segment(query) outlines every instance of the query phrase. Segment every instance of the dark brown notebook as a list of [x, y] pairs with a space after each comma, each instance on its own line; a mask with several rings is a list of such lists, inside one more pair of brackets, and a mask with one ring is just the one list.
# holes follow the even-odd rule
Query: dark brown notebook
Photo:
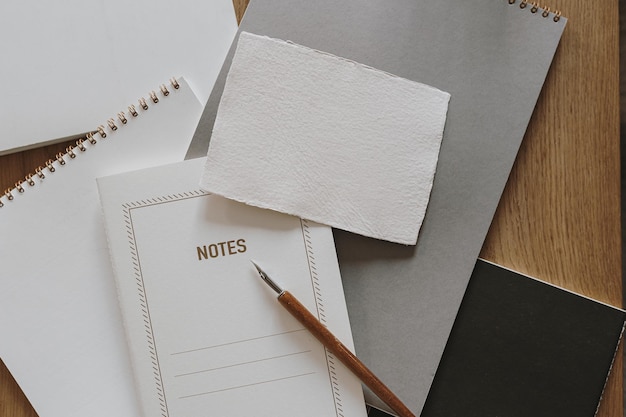
[[552, 417], [556, 416], [591, 417], [595, 415], [619, 342], [626, 318], [626, 312], [621, 310], [485, 261], [478, 260], [422, 413], [422, 417], [497, 417]]

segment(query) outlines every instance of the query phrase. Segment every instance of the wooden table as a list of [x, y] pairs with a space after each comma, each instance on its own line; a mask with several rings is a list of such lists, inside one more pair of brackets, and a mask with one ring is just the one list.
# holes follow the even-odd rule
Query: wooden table
[[[619, 33], [617, 0], [603, 1], [601, 5], [587, 0], [545, 0], [546, 6], [561, 11], [569, 20], [540, 98], [481, 254], [482, 257], [615, 306], [622, 306], [621, 258], [620, 188]], [[0, 157], [0, 190], [4, 190], [67, 145], [61, 144]], [[36, 414], [4, 366], [0, 362], [0, 415], [4, 417], [32, 417]], [[598, 417], [623, 416], [622, 393], [622, 355], [620, 349], [605, 391]], [[247, 0], [233, 0], [239, 19], [247, 5]]]

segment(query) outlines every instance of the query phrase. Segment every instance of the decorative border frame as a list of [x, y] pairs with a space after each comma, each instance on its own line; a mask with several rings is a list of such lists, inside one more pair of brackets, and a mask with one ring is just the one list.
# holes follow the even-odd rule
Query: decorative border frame
[[153, 331], [151, 318], [145, 288], [143, 275], [140, 258], [138, 252], [132, 217], [132, 210], [171, 202], [211, 195], [208, 193], [197, 190], [194, 191], [175, 194], [123, 204], [123, 213], [131, 256], [133, 266], [133, 270], [139, 301], [149, 353], [152, 364], [152, 370], [158, 399], [161, 412], [161, 417], [169, 417], [166, 394], [161, 373], [161, 369], [158, 357], [158, 353]]
[[[162, 417], [169, 417], [169, 412], [167, 400], [158, 354], [145, 287], [140, 257], [138, 251], [132, 216], [132, 210], [172, 202], [212, 195], [210, 193], [199, 190], [190, 191], [122, 204], [123, 214], [131, 256], [133, 272], [135, 281], [149, 354], [151, 359], [152, 369], [156, 392]], [[326, 326], [327, 322], [324, 306], [321, 287], [311, 240], [311, 233], [309, 229], [309, 220], [300, 219], [303, 242], [305, 247], [310, 277], [315, 303], [317, 316], [321, 323]], [[337, 417], [344, 417], [343, 409], [336, 367], [337, 360], [331, 352], [324, 348], [330, 384], [332, 389], [335, 409]]]

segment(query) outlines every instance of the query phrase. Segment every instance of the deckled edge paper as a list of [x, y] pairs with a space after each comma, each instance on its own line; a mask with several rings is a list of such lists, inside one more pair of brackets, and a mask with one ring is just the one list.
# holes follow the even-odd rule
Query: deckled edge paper
[[432, 87], [412, 81], [345, 59], [289, 42], [241, 32], [219, 107], [200, 186], [204, 190], [255, 206], [287, 213], [369, 237], [405, 244], [415, 244], [426, 210], [434, 177], [450, 95]]

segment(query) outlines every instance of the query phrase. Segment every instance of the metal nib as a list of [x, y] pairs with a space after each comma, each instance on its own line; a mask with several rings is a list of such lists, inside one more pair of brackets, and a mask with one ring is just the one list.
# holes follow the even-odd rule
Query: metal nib
[[282, 288], [271, 279], [260, 267], [257, 263], [251, 260], [251, 263], [254, 265], [260, 276], [278, 295], [282, 294], [283, 292]]

